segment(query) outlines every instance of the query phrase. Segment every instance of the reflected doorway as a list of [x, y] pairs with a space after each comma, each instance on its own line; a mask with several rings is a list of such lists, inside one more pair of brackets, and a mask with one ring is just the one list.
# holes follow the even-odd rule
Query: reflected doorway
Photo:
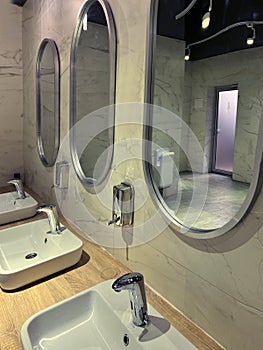
[[212, 172], [220, 174], [232, 175], [233, 169], [234, 148], [236, 125], [237, 114], [238, 98], [238, 89], [236, 85], [235, 86], [221, 87], [216, 88], [216, 108], [214, 128], [214, 138], [212, 156]]

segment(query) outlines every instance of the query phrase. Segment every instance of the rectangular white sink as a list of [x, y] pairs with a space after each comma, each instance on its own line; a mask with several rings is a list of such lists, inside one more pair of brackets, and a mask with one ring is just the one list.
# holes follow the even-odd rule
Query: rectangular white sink
[[38, 205], [37, 201], [31, 196], [26, 192], [26, 198], [22, 199], [18, 198], [17, 192], [9, 192], [0, 194], [0, 225], [31, 217], [36, 214], [36, 209]]
[[113, 279], [99, 284], [76, 295], [52, 306], [34, 315], [23, 324], [21, 331], [21, 341], [24, 350], [94, 350], [122, 350], [126, 349], [135, 350], [197, 350], [197, 348], [191, 343], [178, 331], [173, 327], [152, 307], [148, 305], [150, 320], [149, 326], [141, 327], [136, 327], [131, 322], [131, 315], [128, 292], [123, 291], [119, 293], [114, 292], [111, 287]]
[[49, 230], [49, 224], [47, 219], [44, 219], [1, 230], [0, 233], [0, 287], [7, 290], [15, 289], [69, 267], [78, 262], [81, 256], [83, 243], [80, 239], [75, 236], [72, 232], [67, 229], [63, 230], [61, 234], [55, 234], [47, 233]]

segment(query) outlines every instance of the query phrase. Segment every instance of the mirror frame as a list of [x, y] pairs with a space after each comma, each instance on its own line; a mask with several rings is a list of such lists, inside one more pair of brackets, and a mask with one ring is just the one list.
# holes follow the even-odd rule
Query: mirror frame
[[[116, 97], [116, 78], [117, 46], [117, 37], [115, 24], [113, 14], [109, 4], [108, 4], [107, 0], [87, 0], [80, 10], [76, 26], [73, 35], [71, 47], [70, 62], [70, 131], [70, 151], [75, 173], [77, 174], [78, 178], [86, 190], [91, 193], [96, 193], [103, 183], [108, 174], [113, 160], [114, 144], [115, 108], [110, 108], [113, 114], [112, 123], [112, 134], [109, 130], [109, 142], [108, 147], [111, 148], [111, 155], [107, 157], [107, 162], [102, 176], [94, 183], [93, 179], [89, 177], [86, 177], [82, 169], [78, 158], [75, 139], [76, 139], [75, 130], [74, 126], [76, 121], [76, 54], [78, 42], [81, 34], [83, 18], [90, 8], [95, 2], [99, 2], [103, 10], [106, 20], [109, 38], [109, 87], [108, 85], [109, 93], [109, 105], [114, 105]], [[95, 186], [97, 190], [95, 192]]]
[[[60, 143], [60, 65], [59, 52], [56, 44], [54, 40], [48, 38], [44, 38], [41, 42], [38, 51], [36, 67], [36, 118], [37, 140], [37, 144], [38, 152], [40, 159], [42, 163], [45, 167], [52, 167], [55, 163], [59, 149]], [[53, 57], [54, 69], [55, 70], [54, 75], [54, 119], [56, 120], [55, 125], [55, 148], [52, 161], [48, 162], [45, 156], [41, 134], [42, 117], [41, 108], [41, 73], [40, 75], [41, 62], [45, 49], [48, 44], [51, 49]]]
[[[176, 216], [172, 216], [154, 181], [150, 163], [146, 160], [151, 160], [151, 150], [149, 146], [152, 140], [152, 123], [151, 112], [154, 101], [154, 88], [155, 66], [156, 38], [158, 8], [159, 0], [152, 0], [148, 19], [146, 57], [145, 92], [144, 96], [145, 108], [144, 118], [143, 137], [145, 141], [143, 144], [143, 153], [144, 155], [143, 166], [146, 182], [148, 186], [151, 197], [155, 205], [160, 208], [164, 218], [172, 229], [184, 236], [196, 239], [200, 239], [204, 240], [219, 237], [233, 229], [241, 220], [247, 216], [254, 204], [261, 190], [263, 182], [263, 107], [261, 113], [261, 118], [259, 126], [258, 135], [254, 161], [253, 176], [247, 195], [239, 210], [231, 220], [221, 227], [212, 230], [193, 228], [195, 227], [186, 227], [176, 219]], [[179, 231], [184, 229], [184, 233]]]

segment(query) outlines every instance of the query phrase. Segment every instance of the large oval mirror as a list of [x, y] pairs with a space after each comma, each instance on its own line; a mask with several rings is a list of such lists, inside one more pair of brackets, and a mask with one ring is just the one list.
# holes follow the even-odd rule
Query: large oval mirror
[[56, 160], [59, 147], [60, 135], [60, 67], [58, 50], [54, 41], [50, 39], [44, 39], [40, 45], [37, 58], [36, 81], [36, 93], [37, 101], [36, 99], [37, 113], [37, 131], [38, 153], [43, 164], [48, 167], [53, 166]]
[[191, 1], [155, 0], [152, 10], [152, 27], [149, 32], [154, 33], [150, 40], [149, 55], [152, 64], [149, 70], [146, 102], [155, 105], [148, 110], [144, 137], [151, 141], [146, 148], [148, 162], [144, 163], [149, 184], [154, 188], [153, 197], [170, 221], [183, 230], [189, 236], [201, 238], [215, 237], [235, 226], [247, 212], [257, 193], [262, 154], [262, 131], [263, 71], [263, 5], [258, 3], [253, 6], [248, 2], [240, 6], [228, 1], [197, 0]]
[[70, 123], [71, 129], [70, 140], [71, 154], [75, 170], [81, 182], [87, 190], [92, 192], [95, 186], [101, 185], [109, 172], [113, 153], [114, 125], [114, 108], [102, 108], [106, 106], [113, 105], [115, 101], [115, 76], [116, 54], [116, 35], [113, 17], [110, 7], [106, 0], [89, 0], [84, 5], [81, 10], [76, 28], [73, 36], [71, 56], [71, 98]]

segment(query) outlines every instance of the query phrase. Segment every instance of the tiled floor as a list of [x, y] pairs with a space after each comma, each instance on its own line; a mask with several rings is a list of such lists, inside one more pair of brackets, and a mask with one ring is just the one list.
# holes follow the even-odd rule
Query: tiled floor
[[177, 188], [164, 190], [164, 199], [169, 208], [175, 212], [176, 217], [180, 222], [189, 227], [194, 227], [200, 229], [215, 229], [220, 227], [227, 223], [239, 210], [247, 194], [249, 188], [249, 184], [233, 181], [231, 177], [211, 173], [207, 174], [197, 174], [185, 173], [180, 175], [180, 177]]

